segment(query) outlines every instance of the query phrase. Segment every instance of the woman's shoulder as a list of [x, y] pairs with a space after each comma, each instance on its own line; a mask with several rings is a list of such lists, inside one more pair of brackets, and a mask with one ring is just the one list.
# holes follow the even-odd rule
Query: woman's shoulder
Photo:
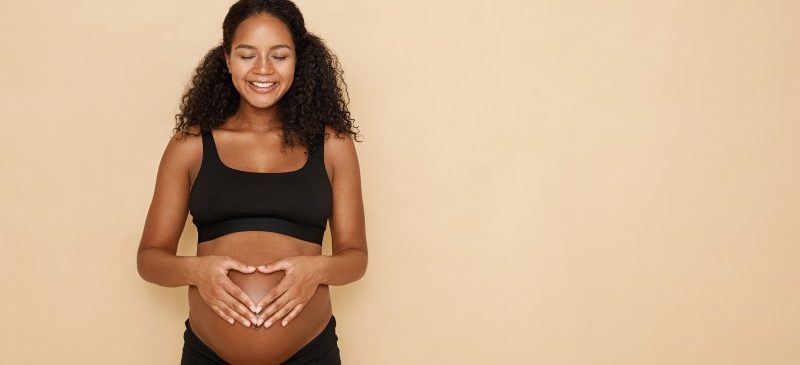
[[164, 151], [164, 159], [171, 162], [173, 167], [180, 167], [192, 169], [196, 166], [202, 157], [203, 149], [202, 150], [201, 128], [197, 125], [191, 125], [174, 132]]
[[325, 125], [325, 136], [323, 145], [325, 160], [330, 162], [334, 170], [338, 167], [351, 168], [358, 165], [356, 151], [354, 141], [350, 133], [337, 133], [336, 129], [329, 125]]

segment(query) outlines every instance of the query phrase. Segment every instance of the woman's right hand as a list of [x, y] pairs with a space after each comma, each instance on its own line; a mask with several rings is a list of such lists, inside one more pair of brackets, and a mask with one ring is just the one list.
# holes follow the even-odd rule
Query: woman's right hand
[[207, 305], [215, 311], [218, 315], [231, 324], [236, 320], [240, 322], [247, 327], [256, 322], [256, 316], [254, 312], [255, 304], [251, 299], [239, 286], [232, 282], [228, 276], [229, 270], [235, 270], [244, 273], [252, 273], [257, 269], [254, 267], [227, 256], [209, 255], [207, 256], [198, 256], [198, 265], [195, 269], [195, 279], [193, 284], [198, 288], [199, 293]]

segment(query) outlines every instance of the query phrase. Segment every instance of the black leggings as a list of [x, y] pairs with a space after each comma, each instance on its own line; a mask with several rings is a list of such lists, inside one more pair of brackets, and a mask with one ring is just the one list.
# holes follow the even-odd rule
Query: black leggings
[[[335, 332], [336, 322], [335, 317], [332, 315], [327, 325], [320, 334], [280, 365], [297, 365], [306, 364], [310, 365], [314, 364], [319, 365], [341, 365], [339, 349], [337, 344], [338, 338]], [[196, 336], [191, 327], [188, 319], [185, 321], [184, 344], [182, 351], [181, 365], [229, 365]]]

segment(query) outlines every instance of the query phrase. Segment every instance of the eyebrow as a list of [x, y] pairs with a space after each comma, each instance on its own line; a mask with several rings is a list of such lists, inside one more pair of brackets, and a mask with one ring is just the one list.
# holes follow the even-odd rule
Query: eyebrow
[[[257, 50], [257, 48], [251, 45], [245, 44], [241, 44], [234, 48], [236, 49], [243, 48], [245, 48], [255, 50]], [[271, 50], [279, 48], [286, 48], [292, 50], [290, 49], [292, 48], [285, 44], [279, 44], [273, 46], [269, 48]]]

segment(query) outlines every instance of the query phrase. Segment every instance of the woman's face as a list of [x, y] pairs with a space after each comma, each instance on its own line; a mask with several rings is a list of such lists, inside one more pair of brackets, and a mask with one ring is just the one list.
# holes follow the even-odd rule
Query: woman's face
[[231, 74], [233, 84], [243, 99], [256, 108], [266, 108], [275, 105], [278, 101], [289, 89], [293, 81], [296, 62], [295, 46], [289, 29], [282, 21], [272, 15], [260, 14], [249, 18], [239, 25], [235, 32], [230, 55], [225, 55], [227, 66]]

